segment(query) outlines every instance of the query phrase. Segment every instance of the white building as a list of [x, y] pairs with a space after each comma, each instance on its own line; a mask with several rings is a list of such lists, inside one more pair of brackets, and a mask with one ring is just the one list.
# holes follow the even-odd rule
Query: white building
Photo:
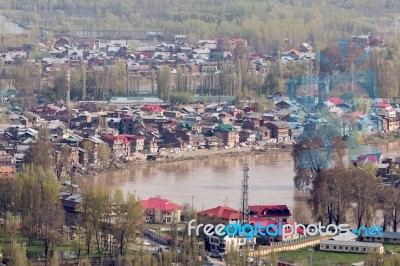
[[353, 241], [344, 241], [326, 240], [322, 240], [320, 243], [320, 250], [323, 251], [331, 252], [350, 253], [360, 253], [358, 254], [376, 253], [383, 254], [384, 252], [384, 248], [382, 244], [380, 243], [373, 243]]

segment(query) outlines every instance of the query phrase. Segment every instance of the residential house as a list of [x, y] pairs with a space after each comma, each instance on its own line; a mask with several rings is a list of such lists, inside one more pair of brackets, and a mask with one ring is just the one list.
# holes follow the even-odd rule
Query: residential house
[[60, 197], [61, 203], [64, 209], [67, 213], [76, 213], [80, 212], [81, 209], [80, 209], [83, 202], [83, 195], [80, 193], [73, 193], [75, 194], [63, 192], [60, 195]]
[[249, 206], [250, 213], [250, 217], [257, 217], [262, 218], [265, 220], [276, 220], [286, 222], [288, 222], [291, 216], [291, 214], [289, 208], [285, 205], [251, 205], [253, 206]]
[[91, 136], [91, 137], [83, 139], [80, 143], [80, 146], [85, 150], [81, 150], [81, 156], [87, 156], [87, 158], [80, 158], [79, 162], [83, 165], [86, 165], [86, 163], [94, 164], [98, 164], [99, 163], [98, 159], [99, 155], [99, 151], [100, 145], [105, 142], [104, 141], [95, 136]]
[[150, 133], [143, 136], [145, 137], [144, 144], [144, 153], [151, 154], [158, 152], [158, 147], [159, 149], [157, 138], [154, 134]]
[[214, 136], [208, 136], [210, 137], [205, 137], [206, 145], [207, 148], [211, 149], [221, 147], [224, 145], [223, 142], [223, 141], [220, 137]]
[[145, 213], [145, 218], [146, 222], [153, 223], [160, 223], [169, 224], [175, 222], [177, 223], [181, 221], [181, 206], [177, 204], [173, 203], [166, 199], [150, 197], [149, 199], [141, 201], [142, 207]]
[[202, 148], [206, 147], [207, 143], [207, 142], [204, 136], [199, 134], [188, 134], [188, 144], [192, 146], [194, 148]]
[[283, 142], [290, 141], [290, 129], [288, 124], [283, 122], [270, 122], [266, 124], [266, 127], [270, 129], [271, 131], [271, 138], [273, 138], [277, 140], [279, 142]]
[[302, 135], [304, 131], [304, 127], [302, 125], [295, 123], [291, 123], [290, 126], [290, 138], [293, 140], [297, 139], [298, 137]]
[[15, 171], [16, 171], [14, 167], [12, 166], [0, 166], [0, 180], [12, 180], [14, 177]]
[[255, 130], [253, 129], [260, 127], [260, 121], [261, 117], [260, 114], [256, 113], [253, 114], [243, 119], [243, 123], [242, 128], [247, 129]]
[[112, 158], [117, 159], [123, 158], [127, 158], [130, 156], [131, 152], [131, 147], [129, 139], [127, 137], [123, 136], [104, 135], [100, 137], [102, 138], [101, 139], [109, 145], [111, 151], [112, 157]]
[[15, 158], [7, 153], [6, 151], [0, 150], [0, 166], [9, 166], [14, 167], [15, 165]]
[[56, 48], [68, 46], [70, 45], [70, 41], [69, 38], [65, 37], [62, 37], [60, 38], [56, 40], [55, 39], [54, 46]]
[[219, 124], [214, 130], [214, 135], [221, 138], [224, 144], [224, 146], [229, 147], [233, 147], [239, 144], [239, 135], [237, 131], [231, 126], [233, 125], [225, 124]]
[[262, 127], [255, 128], [254, 131], [256, 134], [256, 140], [261, 142], [269, 140], [271, 136], [271, 130], [264, 126], [260, 126]]
[[382, 155], [381, 153], [373, 153], [369, 154], [361, 155], [357, 156], [357, 159], [350, 161], [355, 165], [361, 165], [367, 163], [376, 166], [378, 165], [381, 159]]
[[130, 151], [132, 154], [135, 153], [143, 153], [145, 144], [145, 137], [141, 136], [131, 135], [121, 135], [119, 136], [126, 137], [130, 142], [130, 147], [131, 145]]
[[83, 59], [83, 50], [79, 50], [73, 49], [75, 50], [68, 50], [68, 56], [67, 56], [70, 62], [71, 66], [79, 66], [81, 63]]
[[187, 35], [175, 35], [175, 44], [180, 45], [185, 45], [187, 42]]
[[239, 132], [239, 142], [243, 142], [252, 143], [256, 141], [256, 133], [254, 131], [248, 130], [243, 130]]
[[386, 132], [394, 131], [399, 129], [400, 123], [400, 121], [396, 118], [385, 118], [387, 117], [383, 118], [383, 130]]
[[374, 103], [376, 104], [371, 105], [371, 112], [378, 115], [385, 116], [386, 111], [387, 113], [387, 108], [391, 108], [392, 107], [390, 103], [380, 102]]
[[[222, 254], [226, 254], [229, 250], [235, 250], [240, 251], [245, 247], [246, 243], [255, 244], [255, 238], [254, 238], [248, 242], [245, 237], [235, 236], [228, 236], [222, 237], [215, 234], [207, 237], [206, 247], [208, 251], [218, 255]], [[218, 207], [201, 211], [197, 213], [198, 223], [204, 223], [223, 224], [227, 225], [231, 223], [239, 222], [241, 216], [241, 212], [232, 208], [225, 206], [218, 206]]]

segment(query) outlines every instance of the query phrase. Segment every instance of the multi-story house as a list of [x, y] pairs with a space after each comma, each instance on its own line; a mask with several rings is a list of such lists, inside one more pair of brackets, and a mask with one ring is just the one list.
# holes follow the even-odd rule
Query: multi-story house
[[130, 149], [131, 153], [143, 153], [144, 149], [145, 141], [145, 137], [141, 136], [131, 135], [119, 135], [125, 137], [130, 141], [130, 145], [131, 147]]
[[400, 123], [398, 119], [396, 118], [390, 118], [386, 117], [382, 119], [383, 125], [383, 130], [388, 131], [393, 131], [399, 129]]
[[283, 122], [270, 122], [266, 124], [266, 127], [270, 129], [271, 131], [271, 138], [273, 138], [277, 140], [278, 142], [282, 142], [289, 141], [290, 139], [290, 129], [288, 124]]
[[[246, 243], [251, 243], [250, 247], [254, 247], [255, 242], [255, 238], [254, 238], [248, 242], [245, 237], [237, 236], [231, 236], [227, 235], [223, 237], [216, 235], [208, 236], [207, 235], [206, 239], [208, 251], [218, 255], [227, 253], [232, 250], [240, 251], [244, 249]], [[202, 211], [197, 213], [198, 217], [198, 223], [206, 224], [210, 223], [215, 225], [220, 224], [224, 224], [226, 225], [240, 221], [241, 212], [232, 208], [225, 206], [218, 206], [218, 207]]]
[[96, 137], [92, 136], [91, 137], [84, 139], [81, 141], [80, 146], [85, 149], [85, 153], [87, 157], [87, 160], [83, 160], [86, 161], [90, 164], [97, 164], [98, 162], [98, 156], [99, 146], [105, 142]]
[[104, 135], [100, 137], [102, 138], [101, 139], [109, 145], [111, 151], [112, 157], [113, 159], [125, 158], [129, 157], [131, 153], [131, 147], [130, 142], [128, 138], [124, 136]]
[[288, 222], [291, 216], [291, 214], [289, 208], [285, 205], [251, 205], [253, 206], [249, 206], [250, 214], [251, 217], [261, 217], [266, 220], [276, 220], [284, 222]]
[[141, 201], [142, 207], [144, 209], [146, 222], [153, 223], [160, 223], [169, 224], [173, 222], [177, 223], [181, 221], [181, 206], [177, 204], [173, 203], [166, 199], [150, 197], [149, 199]]
[[233, 147], [239, 144], [239, 135], [238, 133], [231, 125], [227, 124], [219, 124], [214, 130], [214, 136], [216, 136], [222, 139], [225, 146], [229, 147]]

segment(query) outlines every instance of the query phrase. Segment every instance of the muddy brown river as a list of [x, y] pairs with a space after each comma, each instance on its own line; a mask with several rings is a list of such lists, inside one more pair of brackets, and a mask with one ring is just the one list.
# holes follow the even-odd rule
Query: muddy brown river
[[[132, 193], [143, 199], [150, 197], [159, 196], [180, 204], [186, 203], [193, 204], [195, 209], [201, 210], [222, 205], [238, 208], [241, 195], [241, 182], [243, 175], [242, 167], [246, 161], [251, 169], [249, 173], [250, 179], [249, 200], [250, 204], [285, 204], [291, 209], [294, 219], [300, 222], [311, 222], [311, 215], [306, 203], [307, 191], [295, 191], [293, 184], [293, 162], [289, 152], [271, 151], [266, 153], [242, 156], [223, 156], [215, 158], [153, 164], [133, 165], [128, 169], [107, 173], [88, 181], [88, 184], [105, 187], [110, 190], [121, 189], [126, 193]], [[369, 146], [348, 150], [348, 160], [353, 159], [358, 155], [368, 152], [382, 151], [384, 155], [393, 155], [400, 154], [400, 146], [398, 142], [394, 142], [374, 147]]]

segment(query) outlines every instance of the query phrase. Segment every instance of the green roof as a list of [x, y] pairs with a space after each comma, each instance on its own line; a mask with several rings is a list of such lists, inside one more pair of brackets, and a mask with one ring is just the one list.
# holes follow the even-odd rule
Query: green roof
[[196, 123], [192, 121], [185, 121], [181, 123], [177, 126], [180, 128], [191, 128], [189, 129], [193, 128], [193, 127]]
[[233, 131], [235, 130], [232, 125], [228, 124], [222, 124], [218, 125], [215, 129], [215, 131], [225, 131], [223, 132]]
[[12, 90], [4, 89], [0, 91], [0, 93], [1, 95], [9, 97], [14, 96], [18, 93], [17, 92], [16, 90]]
[[73, 142], [78, 142], [79, 140], [75, 138], [71, 137], [69, 137], [65, 139], [66, 141]]

